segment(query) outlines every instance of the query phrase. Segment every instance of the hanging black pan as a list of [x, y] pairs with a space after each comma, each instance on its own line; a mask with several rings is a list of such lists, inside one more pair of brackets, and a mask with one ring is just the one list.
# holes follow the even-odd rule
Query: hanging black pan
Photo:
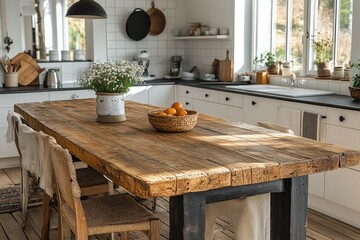
[[148, 35], [150, 28], [151, 23], [149, 15], [143, 10], [139, 8], [136, 8], [130, 15], [127, 20], [126, 25], [126, 30], [128, 37], [136, 41], [139, 41], [143, 39]]

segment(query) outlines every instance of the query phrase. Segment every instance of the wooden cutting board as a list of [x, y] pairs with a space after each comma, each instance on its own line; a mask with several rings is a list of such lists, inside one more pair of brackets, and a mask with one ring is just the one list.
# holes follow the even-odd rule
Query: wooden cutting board
[[232, 60], [229, 59], [229, 50], [227, 50], [226, 53], [226, 59], [224, 60], [220, 60], [219, 63], [219, 81], [222, 81], [229, 82], [233, 81], [233, 64]]
[[33, 82], [39, 75], [39, 71], [32, 65], [29, 63], [25, 61], [20, 61], [20, 67], [18, 71], [18, 81], [19, 85], [26, 86]]
[[36, 71], [37, 69], [39, 73], [42, 72], [43, 69], [39, 66], [35, 59], [34, 59], [29, 55], [25, 53], [20, 53], [15, 56], [15, 57], [11, 59], [11, 63], [14, 64], [18, 63], [22, 61], [22, 62], [26, 62], [35, 67]]

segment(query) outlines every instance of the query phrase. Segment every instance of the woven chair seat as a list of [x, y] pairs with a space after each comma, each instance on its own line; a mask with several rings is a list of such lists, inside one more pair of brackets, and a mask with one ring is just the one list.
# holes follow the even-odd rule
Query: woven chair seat
[[95, 170], [91, 168], [87, 167], [88, 168], [84, 168], [76, 169], [76, 173], [78, 182], [81, 189], [82, 188], [97, 185], [104, 184], [108, 184], [108, 180], [101, 174]]
[[[88, 226], [89, 235], [102, 234], [112, 232], [121, 232], [139, 230], [148, 230], [150, 227], [150, 220], [157, 218], [148, 210], [136, 201], [128, 194], [118, 194], [109, 196], [90, 199], [81, 201]], [[64, 214], [70, 226], [75, 226], [75, 216], [73, 211], [66, 205], [64, 205]]]

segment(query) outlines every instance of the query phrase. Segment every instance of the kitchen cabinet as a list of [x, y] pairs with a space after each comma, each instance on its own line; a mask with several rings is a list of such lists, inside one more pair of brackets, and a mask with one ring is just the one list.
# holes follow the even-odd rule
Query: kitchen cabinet
[[243, 119], [244, 122], [249, 124], [256, 125], [258, 121], [266, 122], [274, 124], [277, 124], [277, 115], [278, 107], [280, 106], [280, 102], [281, 101], [272, 99], [253, 96], [248, 95], [244, 95], [243, 98], [243, 110], [244, 114]]
[[49, 100], [52, 101], [63, 100], [78, 99], [91, 98], [95, 98], [96, 96], [96, 95], [95, 91], [89, 89], [87, 90], [71, 90], [57, 91], [53, 91], [49, 92]]
[[174, 86], [172, 85], [157, 85], [155, 86], [151, 86], [148, 91], [148, 94], [149, 104], [160, 107], [167, 108], [171, 106], [171, 105], [175, 100], [175, 93]]
[[132, 86], [129, 91], [126, 95], [126, 100], [129, 100], [141, 103], [148, 104], [149, 102], [148, 96], [148, 92], [149, 86]]
[[19, 163], [17, 159], [18, 153], [14, 143], [7, 143], [5, 137], [7, 130], [8, 125], [6, 116], [9, 110], [13, 110], [14, 104], [28, 102], [32, 102], [45, 101], [49, 100], [49, 92], [38, 92], [36, 93], [31, 93], [9, 94], [0, 94], [0, 116], [2, 116], [0, 122], [0, 138], [0, 158], [4, 158], [2, 159], [5, 160], [0, 162], [0, 168], [11, 167], [18, 166]]
[[186, 108], [194, 110], [204, 114], [221, 118], [228, 120], [237, 121], [242, 121], [243, 117], [242, 100], [243, 95], [239, 94], [231, 93], [193, 87], [183, 86], [178, 86], [177, 89], [178, 101], [180, 101]]

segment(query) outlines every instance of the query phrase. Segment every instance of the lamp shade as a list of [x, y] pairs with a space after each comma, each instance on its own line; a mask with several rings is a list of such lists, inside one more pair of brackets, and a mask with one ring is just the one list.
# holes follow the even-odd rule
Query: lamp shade
[[71, 5], [68, 10], [66, 14], [66, 17], [74, 18], [93, 19], [103, 19], [107, 18], [107, 15], [105, 11], [102, 6], [93, 0], [80, 0]]

